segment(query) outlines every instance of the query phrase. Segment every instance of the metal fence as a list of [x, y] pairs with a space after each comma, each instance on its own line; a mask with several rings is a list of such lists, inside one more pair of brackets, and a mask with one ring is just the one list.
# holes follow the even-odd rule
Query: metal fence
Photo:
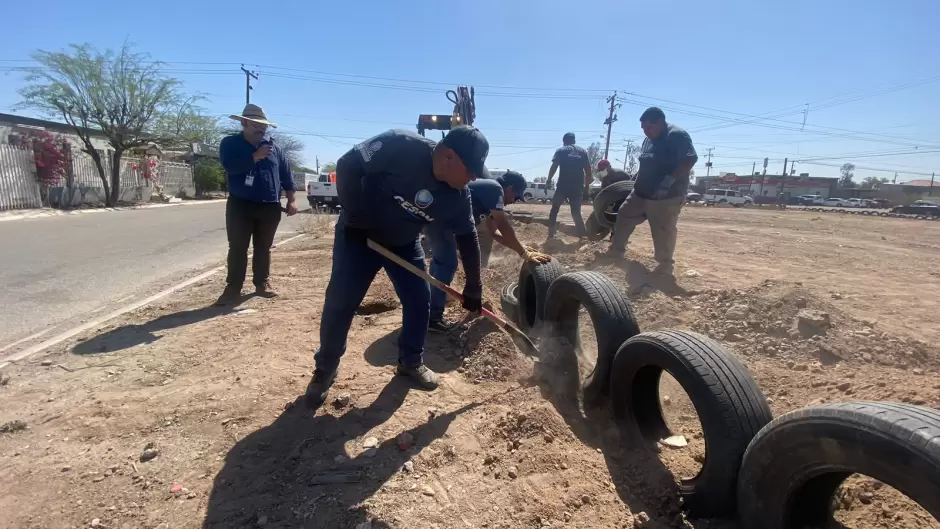
[[36, 208], [41, 207], [42, 203], [40, 187], [35, 175], [35, 160], [31, 149], [9, 145], [0, 144], [0, 210]]
[[183, 163], [167, 162], [160, 162], [157, 168], [157, 174], [156, 183], [161, 186], [164, 190], [175, 190], [194, 189], [194, 174], [192, 166]]

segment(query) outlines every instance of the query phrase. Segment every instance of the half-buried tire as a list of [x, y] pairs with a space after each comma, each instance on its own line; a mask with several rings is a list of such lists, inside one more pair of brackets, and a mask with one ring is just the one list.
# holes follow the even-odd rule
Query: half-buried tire
[[597, 405], [607, 397], [609, 387], [610, 367], [617, 350], [624, 341], [639, 333], [639, 327], [630, 302], [610, 278], [600, 273], [591, 271], [580, 271], [565, 274], [555, 280], [549, 290], [545, 310], [545, 321], [551, 324], [553, 334], [566, 340], [576, 351], [580, 350], [579, 313], [581, 307], [585, 308], [592, 321], [597, 344], [597, 355], [592, 372], [586, 377], [582, 387], [584, 404]]
[[504, 315], [512, 322], [518, 322], [519, 318], [519, 314], [518, 294], [519, 286], [517, 281], [513, 281], [502, 288], [500, 295], [501, 309]]
[[613, 228], [616, 221], [616, 213], [609, 213], [608, 209], [617, 202], [622, 202], [632, 191], [634, 185], [633, 181], [626, 180], [613, 183], [601, 190], [595, 198], [593, 204], [594, 214], [600, 226], [609, 229]]
[[[773, 417], [764, 395], [744, 365], [716, 342], [700, 334], [681, 331], [659, 331], [639, 334], [626, 341], [616, 353], [611, 372], [611, 400], [614, 413], [628, 437], [633, 441], [653, 447], [659, 440], [673, 435], [666, 422], [660, 402], [659, 385], [663, 370], [672, 375], [688, 395], [700, 419], [706, 446], [705, 458], [698, 476], [678, 480], [685, 507], [693, 516], [722, 516], [734, 512], [737, 493], [737, 479], [742, 457], [752, 439]], [[758, 524], [741, 527], [763, 527]]]
[[520, 270], [518, 283], [519, 287], [517, 296], [518, 302], [518, 322], [522, 330], [527, 332], [533, 328], [544, 318], [545, 302], [549, 288], [554, 280], [562, 275], [562, 270], [558, 262], [554, 260], [541, 264], [530, 262], [525, 262]]
[[585, 224], [588, 240], [592, 241], [598, 241], [603, 240], [610, 232], [610, 228], [602, 227], [598, 222], [596, 214], [593, 213], [587, 217]]
[[739, 516], [743, 527], [760, 527], [764, 529], [801, 529], [805, 527], [832, 527], [833, 495], [847, 477], [855, 473], [863, 474], [891, 486], [907, 496], [940, 522], [940, 411], [920, 406], [883, 402], [850, 402], [817, 406], [790, 412], [776, 419], [760, 431], [745, 453], [738, 486]]

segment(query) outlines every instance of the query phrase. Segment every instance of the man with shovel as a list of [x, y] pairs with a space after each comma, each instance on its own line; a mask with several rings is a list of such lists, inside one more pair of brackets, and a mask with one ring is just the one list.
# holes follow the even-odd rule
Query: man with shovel
[[[551, 256], [524, 247], [517, 237], [503, 206], [522, 199], [527, 184], [522, 174], [514, 171], [508, 171], [494, 179], [478, 179], [467, 185], [470, 192], [473, 219], [477, 226], [484, 228], [494, 241], [516, 252], [526, 261], [541, 263], [551, 261]], [[432, 256], [430, 271], [434, 278], [448, 285], [453, 280], [457, 267], [457, 248], [454, 234], [445, 225], [433, 223], [425, 229]], [[446, 295], [442, 290], [434, 289], [431, 294], [430, 320], [428, 330], [432, 332], [445, 333], [454, 329], [455, 324], [444, 319]]]
[[471, 313], [481, 312], [482, 304], [481, 260], [478, 236], [471, 214], [470, 194], [466, 185], [471, 181], [489, 176], [484, 164], [490, 146], [480, 130], [466, 125], [453, 129], [438, 143], [408, 131], [391, 129], [356, 146], [338, 160], [336, 185], [342, 210], [335, 229], [331, 278], [327, 288], [320, 326], [320, 344], [314, 356], [316, 369], [304, 395], [308, 406], [317, 407], [324, 401], [335, 379], [340, 360], [345, 352], [347, 336], [355, 313], [380, 268], [384, 268], [392, 282], [402, 304], [403, 320], [398, 340], [399, 356], [396, 374], [412, 377], [421, 387], [429, 390], [438, 387], [438, 376], [423, 363], [424, 346], [428, 327], [430, 297], [429, 284], [423, 279], [368, 247], [371, 240], [421, 271], [425, 271], [425, 256], [418, 237], [425, 225], [440, 224], [453, 231], [466, 275], [462, 306]]

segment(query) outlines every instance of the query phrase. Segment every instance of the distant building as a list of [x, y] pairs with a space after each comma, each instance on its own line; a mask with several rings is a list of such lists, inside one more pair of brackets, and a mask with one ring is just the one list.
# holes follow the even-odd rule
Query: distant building
[[[25, 145], [25, 139], [30, 133], [45, 132], [61, 135], [68, 140], [74, 150], [84, 149], [84, 144], [76, 134], [72, 126], [64, 123], [16, 115], [0, 113], [0, 143], [19, 146]], [[109, 144], [107, 135], [98, 130], [88, 129], [87, 131], [96, 150], [104, 156], [111, 148]]]
[[717, 176], [701, 177], [697, 179], [695, 187], [703, 192], [713, 188], [737, 190], [754, 197], [776, 198], [781, 192], [785, 199], [793, 198], [803, 195], [817, 195], [827, 198], [837, 190], [839, 178], [835, 177], [811, 177], [807, 172], [799, 175], [738, 175], [734, 173], [724, 173]]

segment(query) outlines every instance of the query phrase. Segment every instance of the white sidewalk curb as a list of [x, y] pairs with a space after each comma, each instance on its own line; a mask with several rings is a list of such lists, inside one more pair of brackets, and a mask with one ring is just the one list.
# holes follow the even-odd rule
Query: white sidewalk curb
[[119, 207], [107, 207], [69, 210], [60, 210], [49, 208], [43, 208], [38, 211], [30, 210], [21, 214], [10, 214], [8, 215], [0, 213], [0, 222], [69, 215], [79, 215], [103, 212], [126, 211], [181, 206], [187, 206], [213, 204], [223, 202], [227, 199], [214, 199], [210, 200], [205, 200], [185, 201], [169, 203], [143, 204], [139, 205]]

